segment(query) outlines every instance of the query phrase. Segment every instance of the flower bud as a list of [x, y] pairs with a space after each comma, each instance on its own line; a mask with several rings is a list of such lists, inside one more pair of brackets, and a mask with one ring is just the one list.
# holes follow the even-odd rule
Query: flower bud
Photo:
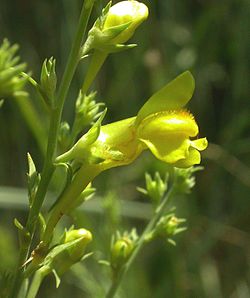
[[130, 255], [133, 249], [133, 243], [129, 238], [125, 238], [124, 236], [124, 238], [117, 240], [114, 244], [111, 251], [111, 263], [113, 268], [115, 268], [119, 267], [124, 264]]
[[53, 100], [56, 89], [57, 81], [57, 76], [55, 70], [56, 61], [52, 56], [49, 60], [45, 59], [41, 70], [40, 83], [40, 90], [43, 97], [46, 103], [51, 104]]
[[82, 244], [86, 245], [86, 244], [92, 240], [92, 234], [87, 230], [83, 228], [79, 229], [76, 229], [67, 231], [64, 236], [63, 241], [63, 243], [65, 243], [79, 239], [83, 240], [82, 241]]
[[179, 224], [179, 219], [174, 216], [172, 216], [166, 223], [165, 228], [166, 234], [169, 236], [174, 235]]
[[92, 236], [91, 232], [83, 228], [76, 230], [76, 229], [70, 230], [65, 232], [60, 243], [52, 248], [45, 256], [47, 249], [44, 243], [45, 242], [41, 242], [33, 252], [32, 255], [32, 262], [29, 266], [29, 271], [35, 270], [39, 267], [44, 277], [52, 272], [54, 274], [56, 281], [56, 287], [58, 287], [60, 283], [60, 276], [68, 270], [71, 266], [85, 258], [91, 254], [85, 254], [85, 249], [88, 243], [92, 241]]
[[174, 214], [168, 214], [166, 215], [161, 217], [156, 226], [154, 230], [146, 236], [146, 240], [149, 241], [159, 237], [163, 238], [167, 240], [171, 240], [172, 244], [174, 243], [171, 237], [181, 232], [186, 230], [186, 228], [184, 227], [180, 227], [180, 223], [181, 224], [187, 220], [181, 218], [177, 218]]
[[111, 246], [111, 265], [114, 271], [122, 267], [126, 262], [130, 256], [135, 246], [135, 244], [138, 238], [138, 236], [135, 229], [132, 229], [131, 233], [125, 232], [122, 236], [118, 231], [117, 233], [115, 238], [117, 238], [111, 242], [113, 242]]
[[108, 53], [120, 51], [136, 46], [135, 44], [127, 45], [122, 44], [129, 40], [134, 33], [136, 29], [143, 21], [147, 19], [148, 15], [148, 10], [147, 6], [142, 3], [132, 0], [127, 1], [122, 1], [110, 7], [111, 2], [103, 9], [102, 14], [97, 20], [92, 28], [89, 32], [87, 40], [83, 47], [81, 56], [86, 55], [91, 49], [95, 49], [108, 54]]
[[85, 253], [85, 249], [88, 243], [92, 241], [92, 233], [85, 229], [80, 229], [76, 230], [66, 231], [60, 244], [54, 247], [48, 254], [43, 261], [42, 266], [46, 266], [46, 267], [50, 268], [50, 271], [54, 271], [60, 276], [70, 268], [74, 264], [82, 259]]
[[87, 244], [92, 241], [92, 236], [91, 232], [85, 229], [81, 228], [82, 229], [75, 230], [71, 230], [65, 233], [64, 242], [65, 243], [75, 243], [71, 248], [69, 251], [69, 255], [71, 260], [74, 261], [80, 260], [84, 254]]
[[147, 19], [148, 15], [148, 10], [147, 6], [142, 3], [135, 1], [121, 1], [116, 4], [110, 8], [107, 14], [104, 24], [103, 29], [105, 30], [126, 24], [129, 26], [124, 30], [111, 41], [114, 43], [124, 43], [130, 39], [133, 34], [135, 30], [143, 21]]
[[166, 175], [165, 179], [163, 180], [158, 172], [156, 172], [153, 179], [150, 175], [151, 174], [146, 173], [145, 176], [146, 185], [146, 189], [145, 189], [138, 187], [137, 190], [148, 196], [152, 201], [152, 202], [156, 208], [157, 207], [164, 195], [167, 189], [167, 180], [168, 176]]

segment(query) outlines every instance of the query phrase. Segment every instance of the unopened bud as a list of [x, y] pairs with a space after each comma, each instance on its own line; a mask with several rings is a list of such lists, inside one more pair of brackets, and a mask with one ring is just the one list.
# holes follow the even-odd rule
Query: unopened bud
[[137, 1], [121, 1], [116, 4], [110, 8], [107, 14], [103, 29], [106, 30], [114, 27], [119, 26], [126, 24], [129, 24], [127, 28], [123, 30], [120, 34], [113, 39], [112, 42], [117, 43], [125, 43], [133, 35], [135, 30], [143, 21], [147, 19], [148, 15], [148, 9], [146, 5]]
[[137, 27], [148, 17], [148, 10], [147, 6], [142, 3], [132, 0], [134, 1], [122, 1], [110, 7], [110, 3], [103, 9], [102, 14], [97, 20], [91, 30], [89, 31], [88, 38], [83, 49], [83, 56], [87, 54], [91, 49], [96, 49], [108, 53], [120, 51], [136, 46], [135, 44], [129, 45], [124, 45], [123, 43], [127, 42], [132, 36]]
[[137, 190], [148, 196], [149, 196], [152, 201], [156, 208], [157, 207], [164, 195], [167, 189], [167, 175], [165, 179], [162, 179], [159, 173], [157, 172], [156, 172], [153, 179], [150, 175], [151, 174], [146, 173], [145, 176], [146, 185], [146, 189], [145, 189], [138, 187]]
[[122, 236], [117, 230], [115, 237], [112, 241], [111, 250], [111, 266], [115, 272], [121, 268], [127, 261], [131, 255], [135, 247], [138, 237], [138, 236], [135, 229], [132, 229], [130, 233], [126, 231]]
[[132, 241], [128, 238], [124, 237], [124, 238], [117, 240], [114, 244], [111, 250], [111, 263], [114, 269], [121, 266], [126, 262], [130, 255], [133, 250], [134, 246]]
[[56, 61], [52, 56], [49, 60], [45, 59], [41, 70], [40, 83], [41, 92], [43, 96], [46, 103], [51, 104], [52, 100], [53, 100], [56, 89], [57, 83], [57, 78], [55, 69]]

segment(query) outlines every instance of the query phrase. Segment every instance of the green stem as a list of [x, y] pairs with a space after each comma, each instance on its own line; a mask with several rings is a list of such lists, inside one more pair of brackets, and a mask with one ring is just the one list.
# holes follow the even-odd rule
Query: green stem
[[81, 46], [88, 22], [93, 6], [95, 0], [85, 0], [83, 4], [78, 26], [75, 37], [64, 73], [56, 100], [55, 105], [52, 109], [46, 155], [40, 183], [37, 192], [36, 197], [29, 213], [26, 226], [28, 231], [30, 232], [30, 243], [23, 249], [21, 249], [17, 271], [14, 280], [11, 297], [13, 298], [17, 297], [23, 278], [23, 268], [22, 266], [28, 256], [36, 227], [39, 213], [43, 203], [54, 169], [53, 160], [54, 162], [54, 156], [56, 152], [57, 138], [60, 123], [64, 104], [69, 88], [71, 82], [77, 66], [79, 62], [80, 50]]
[[151, 231], [152, 231], [162, 215], [169, 201], [174, 194], [174, 183], [173, 183], [165, 197], [163, 198], [162, 202], [156, 210], [153, 217], [152, 218], [146, 227], [138, 241], [136, 246], [132, 253], [127, 262], [118, 273], [116, 277], [114, 278], [112, 283], [107, 293], [106, 298], [113, 298], [115, 295], [121, 283], [124, 276], [131, 266], [137, 256], [143, 247], [145, 243], [146, 238]]
[[49, 270], [47, 269], [42, 268], [38, 270], [37, 270], [34, 276], [30, 287], [27, 295], [26, 298], [35, 298], [39, 290], [41, 284], [45, 276], [48, 274]]
[[74, 204], [74, 199], [78, 198], [81, 193], [94, 178], [100, 173], [101, 169], [98, 165], [90, 165], [88, 166], [82, 166], [75, 176], [72, 182], [69, 186], [65, 191], [60, 199], [56, 204], [52, 210], [50, 216], [48, 220], [42, 241], [43, 241], [46, 246], [50, 241], [55, 227], [58, 222], [62, 216], [70, 210], [70, 206]]
[[87, 73], [85, 77], [84, 82], [81, 89], [82, 93], [82, 94], [86, 94], [88, 90], [96, 76], [104, 62], [108, 55], [106, 52], [98, 51], [100, 50], [95, 50], [92, 56], [90, 64], [88, 68]]

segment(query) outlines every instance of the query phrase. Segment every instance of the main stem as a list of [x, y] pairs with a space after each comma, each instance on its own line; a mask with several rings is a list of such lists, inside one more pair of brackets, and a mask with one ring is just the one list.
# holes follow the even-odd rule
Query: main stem
[[66, 212], [70, 210], [72, 202], [74, 205], [74, 198], [77, 199], [81, 193], [94, 178], [100, 173], [101, 169], [98, 165], [82, 166], [75, 176], [72, 182], [65, 191], [60, 199], [51, 211], [42, 240], [45, 245], [47, 245], [51, 239], [51, 236], [56, 225], [60, 219]]
[[30, 242], [25, 247], [20, 250], [19, 262], [14, 281], [11, 297], [13, 298], [17, 297], [22, 281], [23, 265], [29, 254], [30, 248], [36, 228], [38, 216], [44, 200], [54, 169], [53, 162], [57, 144], [57, 137], [63, 109], [64, 103], [74, 74], [79, 61], [79, 53], [90, 15], [94, 4], [94, 0], [85, 0], [83, 4], [77, 31], [75, 37], [64, 73], [57, 97], [55, 100], [55, 105], [52, 109], [51, 116], [49, 133], [47, 147], [47, 151], [42, 172], [41, 179], [33, 205], [32, 205], [28, 216], [26, 228], [30, 235]]
[[138, 241], [136, 246], [127, 262], [122, 268], [115, 279], [113, 281], [106, 296], [106, 298], [113, 298], [115, 295], [121, 283], [124, 276], [131, 266], [134, 261], [136, 257], [143, 247], [145, 243], [145, 240], [147, 236], [154, 228], [161, 216], [162, 216], [167, 204], [174, 193], [174, 185], [172, 185], [159, 207], [156, 210], [156, 211], [154, 215], [146, 227]]

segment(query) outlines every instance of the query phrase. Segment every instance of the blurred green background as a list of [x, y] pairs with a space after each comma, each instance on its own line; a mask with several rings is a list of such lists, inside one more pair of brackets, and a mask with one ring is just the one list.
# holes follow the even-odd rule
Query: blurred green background
[[[108, 108], [107, 122], [135, 115], [140, 107], [150, 95], [168, 81], [187, 69], [191, 70], [196, 80], [196, 90], [189, 107], [200, 126], [200, 135], [208, 138], [210, 145], [203, 155], [204, 171], [197, 173], [197, 184], [191, 195], [176, 198], [177, 215], [187, 218], [188, 230], [177, 237], [177, 247], [171, 247], [163, 241], [156, 241], [146, 247], [123, 282], [120, 297], [162, 298], [189, 297], [215, 297], [250, 298], [250, 134], [249, 76], [250, 72], [250, 4], [248, 0], [222, 0], [218, 1], [192, 0], [185, 1], [163, 0], [145, 2], [150, 8], [150, 17], [137, 31], [132, 41], [138, 44], [137, 48], [109, 56], [94, 86], [98, 91], [98, 100], [105, 102]], [[86, 207], [87, 211], [78, 211], [72, 215], [78, 227], [83, 226], [93, 230], [95, 239], [91, 248], [97, 251], [94, 258], [74, 267], [72, 271], [64, 276], [62, 286], [56, 292], [53, 278], [46, 279], [38, 297], [103, 297], [103, 292], [109, 282], [109, 270], [96, 264], [95, 258], [107, 258], [110, 241], [110, 233], [120, 226], [122, 230], [136, 226], [139, 232], [143, 227], [150, 213], [146, 199], [135, 190], [137, 185], [144, 186], [144, 172], [165, 171], [165, 166], [158, 162], [149, 154], [144, 154], [137, 162], [129, 166], [104, 173], [94, 181], [98, 198]], [[81, 0], [42, 0], [38, 1], [24, 0], [0, 0], [0, 42], [6, 36], [11, 42], [20, 44], [20, 54], [35, 78], [39, 79], [39, 72], [44, 59], [51, 56], [56, 57], [59, 78], [62, 73], [77, 23]], [[26, 151], [31, 153], [40, 170], [42, 163], [41, 154], [30, 130], [23, 119], [15, 102], [11, 100], [6, 101], [0, 112], [0, 272], [12, 271], [18, 251], [17, 235], [12, 219], [17, 216], [24, 223], [27, 214], [26, 183]], [[84, 61], [78, 68], [65, 108], [64, 119], [72, 123], [74, 101], [87, 66]], [[93, 14], [91, 25], [107, 1], [97, 0]], [[64, 224], [70, 224], [73, 219], [65, 219]]]

